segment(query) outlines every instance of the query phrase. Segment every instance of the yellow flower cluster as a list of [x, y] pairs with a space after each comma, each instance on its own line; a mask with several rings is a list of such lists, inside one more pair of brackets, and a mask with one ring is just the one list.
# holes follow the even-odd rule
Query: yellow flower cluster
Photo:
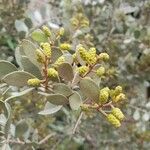
[[112, 99], [112, 101], [116, 103], [121, 101], [125, 99], [126, 98], [124, 93], [122, 93], [122, 87], [121, 86], [117, 86], [114, 90], [110, 90], [110, 96]]
[[42, 25], [42, 29], [44, 33], [47, 37], [50, 37], [51, 36], [51, 32], [49, 28], [48, 27], [44, 25], [43, 27]]
[[77, 70], [79, 73], [79, 75], [83, 76], [85, 73], [89, 71], [89, 67], [85, 66], [80, 66], [82, 67], [78, 67]]
[[107, 117], [108, 122], [110, 122], [113, 126], [117, 128], [121, 126], [121, 124], [119, 120], [112, 114], [108, 114]]
[[63, 56], [61, 56], [55, 61], [54, 66], [54, 67], [58, 67], [60, 65], [65, 62], [65, 57]]
[[62, 27], [59, 29], [59, 33], [58, 31], [59, 36], [63, 36], [65, 31], [63, 27]]
[[111, 90], [107, 87], [104, 87], [106, 88], [101, 89], [99, 95], [99, 103], [101, 104], [105, 104], [108, 100], [109, 96], [109, 92]]
[[67, 43], [64, 43], [60, 44], [60, 49], [64, 51], [69, 51], [71, 49], [71, 45]]
[[41, 50], [40, 49], [36, 49], [36, 58], [39, 63], [44, 63], [45, 61], [45, 57]]
[[48, 77], [51, 77], [49, 78], [53, 77], [56, 78], [54, 77], [58, 77], [58, 72], [53, 68], [49, 68], [47, 72], [48, 72]]
[[120, 109], [118, 108], [113, 108], [112, 111], [112, 113], [117, 119], [122, 120], [123, 120], [125, 116], [124, 115]]
[[32, 78], [34, 79], [29, 79], [27, 82], [28, 85], [31, 86], [39, 86], [41, 81], [37, 78]]
[[88, 111], [89, 109], [89, 105], [87, 104], [83, 104], [80, 106], [83, 111]]
[[98, 59], [101, 61], [108, 61], [109, 59], [109, 55], [106, 53], [101, 53], [98, 55]]
[[93, 46], [92, 49], [91, 47], [87, 53], [86, 59], [87, 63], [91, 65], [95, 64], [97, 60], [96, 55], [96, 50]]
[[97, 76], [102, 77], [105, 73], [105, 68], [103, 67], [99, 67], [96, 71]]
[[77, 47], [77, 51], [78, 51], [81, 57], [84, 61], [86, 61], [87, 55], [87, 51], [82, 45], [78, 45]]
[[73, 17], [70, 21], [71, 21], [72, 26], [77, 27], [82, 27], [80, 28], [87, 27], [89, 26], [89, 22], [88, 18], [87, 18], [81, 13], [79, 13]]
[[113, 102], [118, 102], [126, 99], [126, 98], [125, 94], [121, 93], [113, 99]]
[[111, 113], [107, 115], [107, 119], [112, 125], [116, 127], [120, 127], [121, 126], [121, 122], [125, 117], [121, 110], [118, 108], [114, 108], [116, 107], [112, 108], [112, 112]]
[[42, 47], [43, 51], [43, 52], [46, 56], [50, 58], [51, 56], [51, 45], [47, 42], [43, 43], [41, 43], [40, 46]]
[[78, 45], [77, 50], [79, 53], [81, 58], [85, 61], [86, 61], [87, 64], [91, 65], [95, 64], [97, 60], [96, 55], [96, 49], [93, 47], [89, 49], [89, 51], [86, 50], [82, 45]]

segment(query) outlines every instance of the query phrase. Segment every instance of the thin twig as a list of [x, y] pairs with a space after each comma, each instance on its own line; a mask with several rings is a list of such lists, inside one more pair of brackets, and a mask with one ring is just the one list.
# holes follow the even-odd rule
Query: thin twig
[[72, 134], [75, 134], [77, 128], [81, 119], [83, 115], [83, 112], [81, 112], [79, 116], [73, 129], [73, 130]]
[[38, 143], [39, 145], [43, 144], [47, 141], [49, 141], [47, 140], [56, 134], [54, 133], [52, 133], [48, 135]]

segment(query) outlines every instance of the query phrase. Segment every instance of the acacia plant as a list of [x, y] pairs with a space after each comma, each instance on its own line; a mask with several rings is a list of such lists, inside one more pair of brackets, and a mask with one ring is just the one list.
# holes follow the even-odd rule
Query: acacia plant
[[[20, 44], [16, 52], [16, 60], [20, 68], [18, 68], [9, 62], [1, 60], [0, 63], [0, 74], [1, 88], [7, 87], [5, 91], [2, 94], [0, 103], [2, 108], [1, 112], [4, 113], [5, 120], [1, 129], [3, 148], [10, 147], [13, 142], [16, 143], [26, 144], [19, 140], [15, 141], [17, 139], [23, 134], [21, 126], [25, 129], [27, 128], [27, 123], [23, 120], [14, 125], [15, 133], [11, 133], [12, 123], [15, 123], [13, 113], [14, 100], [20, 100], [24, 95], [26, 96], [30, 94], [37, 100], [32, 101], [32, 99], [26, 102], [30, 105], [35, 104], [32, 109], [35, 109], [34, 113], [41, 115], [49, 115], [57, 112], [63, 107], [67, 107], [73, 111], [80, 111], [79, 119], [77, 121], [73, 130], [73, 133], [75, 133], [79, 121], [84, 113], [93, 112], [102, 114], [106, 120], [116, 128], [120, 127], [122, 122], [125, 117], [121, 110], [118, 108], [120, 103], [125, 99], [125, 94], [124, 94], [121, 86], [111, 87], [103, 86], [102, 82], [106, 80], [109, 76], [109, 59], [111, 59], [106, 52], [97, 53], [96, 48], [85, 43], [78, 43], [76, 44], [71, 41], [65, 40], [64, 35], [66, 31], [62, 27], [56, 30], [50, 30], [46, 25], [41, 28], [34, 31], [31, 35], [32, 39], [24, 39]], [[73, 25], [84, 28], [90, 24], [87, 19], [82, 18], [80, 24], [76, 18], [72, 18]], [[44, 141], [32, 142], [29, 138], [27, 144], [42, 144]], [[12, 90], [17, 87], [17, 91], [14, 95], [8, 94], [8, 90]], [[78, 17], [83, 17], [80, 13]]]

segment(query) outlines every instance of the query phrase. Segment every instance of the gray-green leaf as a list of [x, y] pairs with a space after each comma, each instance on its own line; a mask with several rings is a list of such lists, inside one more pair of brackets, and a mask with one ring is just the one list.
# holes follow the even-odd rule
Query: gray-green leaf
[[72, 66], [68, 63], [64, 63], [62, 64], [58, 67], [58, 71], [60, 78], [61, 76], [64, 80], [68, 81], [71, 81], [73, 78], [74, 77], [73, 70]]
[[38, 29], [34, 31], [33, 31], [31, 35], [32, 39], [38, 42], [47, 42], [48, 40], [47, 36], [39, 29]]
[[53, 104], [56, 105], [64, 105], [68, 103], [69, 101], [68, 100], [64, 95], [60, 94], [51, 94], [47, 96], [47, 101], [48, 101]]
[[23, 40], [21, 44], [21, 45], [23, 49], [25, 54], [32, 63], [37, 66], [41, 66], [40, 65], [37, 61], [36, 56], [36, 47], [33, 43], [28, 40]]
[[35, 76], [27, 72], [21, 71], [16, 71], [12, 72], [8, 74], [5, 76], [4, 77], [2, 80], [3, 81], [9, 85], [21, 87], [22, 86], [26, 86], [27, 85], [27, 81], [32, 78], [35, 78]]
[[58, 84], [54, 84], [53, 89], [55, 93], [61, 94], [66, 96], [66, 97], [72, 94], [72, 90], [66, 85], [63, 83], [56, 83]]
[[49, 115], [55, 113], [61, 109], [62, 107], [62, 105], [54, 105], [48, 102], [47, 102], [43, 111], [41, 111], [37, 114], [44, 115]]
[[24, 71], [26, 71], [32, 74], [38, 78], [40, 78], [41, 80], [42, 76], [41, 73], [38, 67], [33, 64], [26, 56], [22, 56], [21, 59], [22, 69], [23, 67]]
[[76, 92], [74, 92], [74, 94], [69, 97], [69, 102], [71, 109], [76, 110], [78, 110], [80, 107], [82, 103], [82, 100], [80, 95]]
[[92, 99], [90, 100], [98, 101], [99, 97], [99, 87], [98, 86], [92, 79], [88, 78], [85, 78], [81, 80], [79, 85], [82, 92], [86, 97]]
[[11, 63], [7, 61], [1, 60], [0, 63], [0, 80], [6, 75], [14, 71], [18, 71], [17, 70], [16, 66]]

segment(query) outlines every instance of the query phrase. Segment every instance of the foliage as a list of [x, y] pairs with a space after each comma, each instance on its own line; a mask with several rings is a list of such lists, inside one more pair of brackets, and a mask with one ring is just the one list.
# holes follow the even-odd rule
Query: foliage
[[[66, 144], [68, 149], [120, 149], [126, 147], [125, 149], [149, 149], [149, 141], [150, 137], [149, 128], [149, 72], [150, 74], [149, 49], [149, 1], [129, 0], [122, 1], [118, 0], [111, 1], [106, 0], [94, 1], [89, 0], [81, 1], [71, 0], [56, 1], [52, 0], [44, 6], [41, 3], [38, 8], [33, 8], [32, 12], [27, 12], [31, 19], [27, 20], [31, 23], [32, 20], [35, 29], [27, 29], [26, 19], [21, 17], [12, 23], [8, 29], [14, 28], [14, 22], [16, 26], [15, 39], [20, 40], [17, 32], [22, 33], [27, 36], [27, 40], [23, 40], [15, 52], [16, 61], [19, 67], [17, 68], [12, 64], [6, 61], [0, 61], [1, 67], [3, 71], [0, 72], [1, 86], [1, 113], [0, 117], [2, 144], [4, 149], [39, 149], [66, 149]], [[122, 93], [122, 87], [117, 84], [122, 85], [125, 90], [126, 96]], [[118, 130], [114, 128], [108, 122], [117, 127], [122, 124]], [[46, 22], [50, 29], [46, 26], [41, 27]], [[126, 114], [125, 119], [120, 109]], [[127, 100], [119, 102], [120, 98]], [[33, 2], [38, 5], [38, 0]], [[65, 28], [59, 27], [60, 23]], [[48, 15], [50, 9], [52, 14]], [[2, 50], [5, 49], [1, 43]], [[85, 100], [87, 98], [95, 101]], [[9, 37], [12, 32], [8, 32]], [[6, 21], [4, 17], [2, 22]], [[6, 29], [3, 35], [6, 35]]]

